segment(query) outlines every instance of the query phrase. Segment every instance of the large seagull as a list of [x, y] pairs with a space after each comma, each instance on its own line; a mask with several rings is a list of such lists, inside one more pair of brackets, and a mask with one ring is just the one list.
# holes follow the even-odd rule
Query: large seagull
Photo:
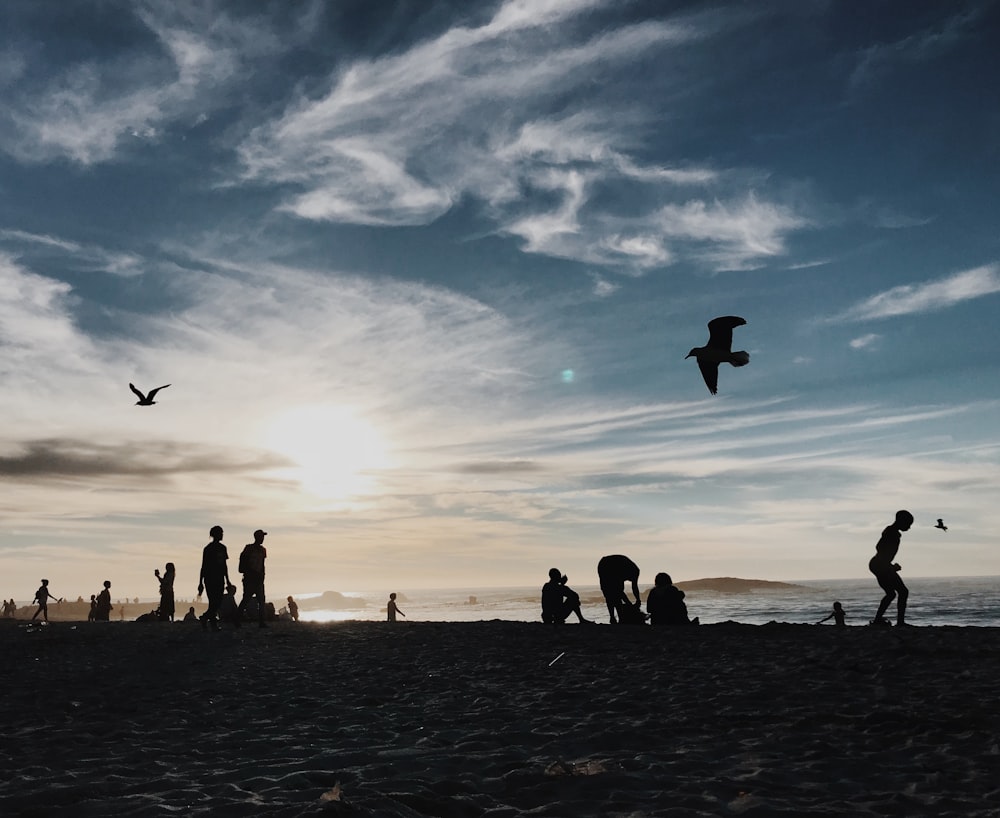
[[750, 357], [747, 351], [732, 352], [733, 328], [747, 324], [744, 318], [736, 316], [721, 316], [713, 319], [707, 324], [711, 334], [706, 346], [692, 348], [686, 357], [695, 357], [697, 361], [705, 382], [712, 395], [717, 394], [718, 376], [719, 363], [728, 363], [736, 367], [741, 367], [749, 363]]

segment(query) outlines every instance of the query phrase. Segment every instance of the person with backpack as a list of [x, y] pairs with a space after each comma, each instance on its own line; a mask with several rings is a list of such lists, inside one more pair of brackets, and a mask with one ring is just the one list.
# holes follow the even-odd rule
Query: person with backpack
[[248, 602], [252, 598], [256, 599], [259, 627], [266, 627], [266, 606], [264, 585], [266, 552], [263, 541], [268, 532], [259, 529], [254, 532], [254, 541], [246, 545], [241, 553], [239, 560], [239, 570], [243, 575], [243, 595], [239, 608], [240, 617], [244, 616]]

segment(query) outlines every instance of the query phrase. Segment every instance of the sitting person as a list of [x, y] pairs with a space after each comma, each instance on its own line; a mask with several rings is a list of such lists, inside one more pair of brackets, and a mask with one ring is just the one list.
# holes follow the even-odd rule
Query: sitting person
[[195, 622], [199, 620], [195, 612], [195, 607], [191, 606], [188, 611], [183, 618], [183, 622]]
[[238, 587], [230, 583], [226, 589], [226, 593], [220, 604], [218, 612], [219, 621], [232, 623], [237, 627], [241, 626], [242, 616], [240, 607], [235, 598]]
[[567, 579], [556, 567], [549, 570], [549, 581], [543, 585], [541, 598], [543, 623], [552, 624], [563, 624], [570, 613], [575, 613], [580, 623], [591, 623], [582, 614], [580, 607], [580, 596], [566, 585]]
[[654, 586], [647, 595], [646, 608], [652, 625], [680, 625], [699, 624], [699, 619], [689, 620], [687, 607], [684, 601], [685, 592], [673, 585], [670, 575], [662, 572], [657, 574], [654, 580]]

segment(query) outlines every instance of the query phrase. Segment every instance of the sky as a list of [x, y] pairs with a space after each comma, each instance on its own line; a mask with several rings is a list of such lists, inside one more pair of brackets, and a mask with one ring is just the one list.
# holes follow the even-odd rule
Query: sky
[[[153, 568], [176, 563], [178, 598], [193, 592], [209, 527], [223, 525], [232, 563], [257, 527], [267, 530], [269, 593], [543, 584], [554, 565], [578, 585], [594, 585], [599, 556], [624, 552], [641, 565], [643, 585], [661, 570], [679, 580], [726, 575], [778, 580], [864, 577], [879, 534], [900, 507], [917, 517], [898, 554], [904, 577], [1000, 575], [1000, 324], [1000, 47], [1000, 2], [658, 2], [638, 0], [406, 0], [266, 3], [97, 0], [58, 4], [11, 0], [0, 7], [0, 595], [28, 599], [44, 576], [59, 596], [96, 593], [108, 578], [115, 594], [154, 596]], [[721, 368], [718, 395], [710, 395], [688, 350], [706, 343], [711, 318], [742, 315], [733, 340], [750, 365]], [[129, 382], [144, 391], [168, 383], [153, 406], [136, 406]]]

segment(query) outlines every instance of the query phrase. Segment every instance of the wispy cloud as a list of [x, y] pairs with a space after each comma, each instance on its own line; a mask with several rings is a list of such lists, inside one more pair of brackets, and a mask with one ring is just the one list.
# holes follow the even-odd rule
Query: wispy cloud
[[855, 338], [850, 341], [849, 344], [852, 349], [863, 349], [871, 347], [881, 336], [874, 333], [869, 333]]
[[[737, 177], [708, 165], [679, 160], [674, 166], [637, 159], [642, 133], [661, 122], [671, 94], [685, 94], [680, 77], [672, 88], [668, 73], [658, 78], [655, 99], [631, 95], [627, 107], [615, 89], [634, 82], [632, 67], [643, 56], [667, 53], [713, 35], [714, 18], [683, 17], [613, 25], [588, 35], [582, 19], [597, 3], [569, 0], [527, 7], [513, 0], [500, 6], [490, 21], [478, 26], [457, 26], [401, 53], [347, 64], [330, 78], [329, 92], [292, 103], [280, 118], [256, 129], [240, 147], [245, 179], [300, 189], [283, 202], [283, 210], [306, 219], [373, 225], [428, 224], [465, 198], [480, 203], [496, 222], [498, 232], [521, 238], [524, 251], [641, 271], [673, 262], [675, 242], [687, 252], [689, 242], [700, 244], [690, 255], [716, 268], [743, 268], [785, 252], [784, 237], [807, 224], [789, 208], [746, 195]], [[581, 102], [567, 102], [584, 86]]]
[[6, 100], [6, 127], [0, 129], [0, 148], [22, 161], [35, 163], [64, 157], [84, 166], [110, 160], [129, 141], [158, 141], [163, 129], [178, 119], [195, 125], [206, 111], [224, 102], [219, 92], [240, 76], [241, 68], [251, 60], [273, 51], [288, 48], [290, 43], [280, 43], [271, 31], [259, 29], [257, 21], [240, 19], [211, 4], [143, 2], [112, 13], [132, 13], [157, 41], [158, 50], [141, 52], [127, 51], [69, 64], [53, 73], [49, 64], [43, 62], [34, 73], [26, 55], [18, 63], [21, 80]]
[[[940, 25], [926, 28], [896, 41], [875, 44], [864, 49], [858, 56], [856, 65], [850, 76], [850, 88], [857, 90], [873, 84], [884, 74], [897, 66], [921, 62], [932, 59], [957, 47], [967, 38], [981, 35], [976, 26], [983, 13], [983, 8], [973, 7], [947, 17]], [[942, 10], [947, 14], [951, 12], [951, 7], [943, 6]]]
[[57, 254], [67, 258], [74, 269], [85, 271], [99, 271], [122, 276], [139, 275], [143, 269], [143, 260], [134, 253], [110, 251], [99, 246], [89, 245], [41, 234], [37, 234], [15, 229], [0, 229], [0, 245], [4, 244], [20, 249], [21, 256], [31, 256], [39, 251]]
[[1000, 264], [993, 263], [957, 273], [943, 278], [914, 285], [901, 285], [873, 296], [853, 306], [832, 320], [836, 321], [861, 321], [941, 310], [963, 302], [1000, 292]]

